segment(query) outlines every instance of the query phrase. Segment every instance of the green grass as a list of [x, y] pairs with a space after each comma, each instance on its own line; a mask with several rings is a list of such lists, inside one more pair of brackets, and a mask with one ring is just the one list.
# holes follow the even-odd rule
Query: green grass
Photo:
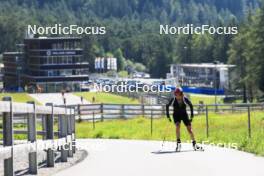
[[102, 103], [119, 104], [137, 104], [140, 102], [136, 99], [134, 99], [122, 96], [112, 94], [108, 93], [96, 92], [79, 92], [74, 94], [78, 96], [83, 96], [87, 101], [92, 102], [93, 97], [95, 97], [95, 103]]
[[127, 71], [120, 71], [119, 73], [118, 71], [118, 76], [123, 78], [127, 78], [129, 76]]
[[0, 98], [2, 101], [2, 98], [8, 96], [12, 97], [12, 100], [15, 102], [25, 103], [29, 101], [34, 101], [38, 104], [41, 104], [38, 102], [35, 101], [37, 100], [35, 100], [26, 93], [0, 93]]
[[[247, 121], [247, 113], [225, 114], [209, 114], [209, 138], [206, 137], [206, 123], [204, 115], [196, 116], [193, 122], [193, 128], [197, 141], [201, 143], [204, 141], [208, 143], [220, 144], [220, 146], [227, 147], [235, 144], [239, 150], [250, 152], [259, 155], [264, 156], [264, 116], [263, 112], [252, 112], [251, 114], [252, 138], [248, 138]], [[112, 120], [101, 122], [96, 122], [94, 130], [92, 122], [81, 122], [76, 124], [76, 132], [77, 138], [97, 138], [120, 139], [157, 140], [163, 140], [163, 137], [166, 136], [166, 140], [175, 141], [175, 128], [173, 123], [169, 123], [167, 119], [163, 118], [153, 120], [153, 134], [150, 133], [150, 119], [139, 117], [131, 120]], [[185, 142], [190, 141], [189, 136], [184, 126], [182, 126], [181, 133], [181, 139]], [[13, 129], [22, 129], [26, 130], [26, 126], [22, 124], [16, 124]], [[14, 135], [15, 139], [26, 139], [26, 135]], [[54, 130], [58, 131], [58, 125], [54, 123]], [[40, 124], [38, 124], [36, 129], [41, 130], [42, 128]], [[0, 139], [2, 139], [2, 135], [0, 133]], [[40, 135], [37, 139], [41, 139]]]
[[[217, 144], [222, 143], [221, 145], [226, 147], [233, 144], [237, 145], [239, 150], [250, 152], [264, 156], [264, 114], [260, 112], [252, 112], [252, 138], [249, 139], [247, 133], [247, 113], [237, 114], [210, 114], [209, 123], [209, 138], [206, 137], [206, 125], [204, 116], [196, 116], [193, 123], [193, 129], [198, 142], [206, 141]], [[153, 125], [153, 135], [150, 134], [150, 120], [148, 119], [139, 117], [131, 120], [114, 120], [102, 122], [96, 122], [95, 126], [95, 130], [93, 130], [93, 125], [89, 122], [83, 122], [77, 123], [77, 138], [99, 138], [122, 139], [131, 139], [154, 140], [163, 140], [164, 135], [167, 133], [167, 140], [175, 141], [175, 128], [173, 124], [168, 122], [165, 118], [154, 120]], [[184, 126], [182, 127], [181, 137], [183, 141], [189, 141], [189, 136]]]
[[[27, 131], [26, 117], [25, 119], [25, 123], [15, 123], [13, 126], [13, 130], [22, 130]], [[17, 140], [27, 140], [27, 134], [14, 134], [14, 139]], [[41, 124], [39, 123], [37, 123], [37, 131], [42, 131], [44, 130]], [[54, 131], [59, 131], [58, 128], [58, 124], [59, 123], [55, 122], [53, 127]], [[2, 118], [0, 121], [0, 130], [2, 130], [3, 129], [2, 124]], [[0, 144], [3, 140], [3, 134], [0, 134]], [[41, 135], [37, 135], [37, 139], [41, 139], [44, 137]], [[59, 137], [55, 136], [55, 140], [56, 139]]]
[[[74, 94], [78, 96], [83, 96], [84, 98], [90, 102], [92, 102], [92, 98], [95, 97], [96, 102], [94, 103], [104, 103], [123, 104], [137, 104], [140, 102], [136, 99], [130, 98], [122, 96], [120, 96], [108, 93], [98, 92], [99, 93], [93, 92], [79, 92]], [[205, 105], [206, 104], [214, 104], [215, 102], [215, 98], [216, 97], [212, 96], [197, 94], [188, 94], [193, 104], [199, 104], [199, 101], [203, 101]], [[223, 98], [219, 97], [217, 97], [217, 102], [219, 103], [223, 103]]]
[[[205, 105], [206, 104], [215, 104], [215, 96], [208, 95], [196, 94], [188, 94], [193, 104], [199, 104], [199, 101], [203, 101]], [[217, 97], [217, 102], [219, 103], [223, 103], [223, 98], [221, 97]]]

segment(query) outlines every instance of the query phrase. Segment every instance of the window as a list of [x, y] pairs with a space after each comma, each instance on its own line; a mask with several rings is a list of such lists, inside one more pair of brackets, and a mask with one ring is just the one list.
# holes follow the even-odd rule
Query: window
[[53, 71], [48, 71], [48, 76], [50, 76], [48, 77], [53, 76]]
[[71, 64], [73, 63], [73, 58], [74, 57], [70, 56], [68, 58], [68, 63]]

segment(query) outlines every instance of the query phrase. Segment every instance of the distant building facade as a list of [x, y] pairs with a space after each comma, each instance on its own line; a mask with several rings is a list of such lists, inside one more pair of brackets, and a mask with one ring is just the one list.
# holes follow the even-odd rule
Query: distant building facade
[[195, 87], [223, 89], [228, 89], [229, 85], [229, 68], [231, 68], [235, 66], [233, 65], [232, 65], [204, 63], [202, 64], [174, 64], [170, 66], [170, 73], [166, 74], [168, 79], [174, 78], [176, 81], [176, 83], [182, 86]]
[[24, 53], [22, 52], [5, 52], [3, 55], [3, 63], [4, 65], [2, 73], [3, 73], [3, 87], [11, 91], [19, 91], [19, 90], [24, 83], [22, 76], [24, 75], [23, 73], [25, 69], [24, 64]]
[[117, 58], [107, 57], [106, 58], [102, 57], [98, 57], [96, 58], [95, 59], [94, 66], [95, 70], [99, 73], [101, 72], [102, 73], [109, 71], [117, 71], [118, 67], [117, 69]]
[[4, 53], [4, 86], [6, 90], [14, 89], [14, 87], [21, 87], [25, 89], [32, 88], [40, 92], [59, 92], [63, 90], [68, 91], [80, 91], [80, 87], [81, 83], [89, 80], [88, 71], [89, 63], [84, 60], [83, 55], [83, 51], [81, 45], [81, 38], [72, 38], [61, 37], [57, 38], [30, 38], [24, 39], [24, 45], [23, 52], [17, 53]]

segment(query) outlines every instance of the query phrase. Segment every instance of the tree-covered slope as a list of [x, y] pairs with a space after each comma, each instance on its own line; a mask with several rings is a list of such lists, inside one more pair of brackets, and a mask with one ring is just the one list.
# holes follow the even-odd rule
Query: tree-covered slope
[[[227, 61], [227, 57], [228, 44], [231, 40], [232, 36], [207, 35], [197, 36], [189, 36], [185, 35], [175, 36], [161, 36], [159, 33], [159, 24], [183, 25], [189, 23], [193, 23], [197, 25], [203, 24], [222, 25], [238, 25], [250, 9], [253, 11], [257, 6], [256, 0], [150, 0], [0, 0], [0, 52], [15, 50], [16, 44], [22, 42], [28, 24], [35, 24], [44, 26], [59, 23], [63, 25], [76, 24], [83, 26], [90, 26], [95, 25], [107, 27], [107, 34], [102, 36], [84, 36], [84, 41], [85, 57], [90, 63], [92, 69], [94, 56], [113, 55], [118, 58], [121, 71], [130, 61], [144, 64], [146, 69], [155, 77], [164, 77], [169, 70], [169, 64], [179, 62], [210, 62], [214, 60]], [[125, 60], [131, 60], [123, 64]]]

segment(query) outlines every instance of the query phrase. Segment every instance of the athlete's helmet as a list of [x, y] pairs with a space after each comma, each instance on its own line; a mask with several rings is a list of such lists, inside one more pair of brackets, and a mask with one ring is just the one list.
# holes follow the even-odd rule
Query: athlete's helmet
[[176, 88], [174, 92], [174, 94], [175, 96], [180, 94], [181, 96], [183, 93], [183, 92], [182, 88]]

